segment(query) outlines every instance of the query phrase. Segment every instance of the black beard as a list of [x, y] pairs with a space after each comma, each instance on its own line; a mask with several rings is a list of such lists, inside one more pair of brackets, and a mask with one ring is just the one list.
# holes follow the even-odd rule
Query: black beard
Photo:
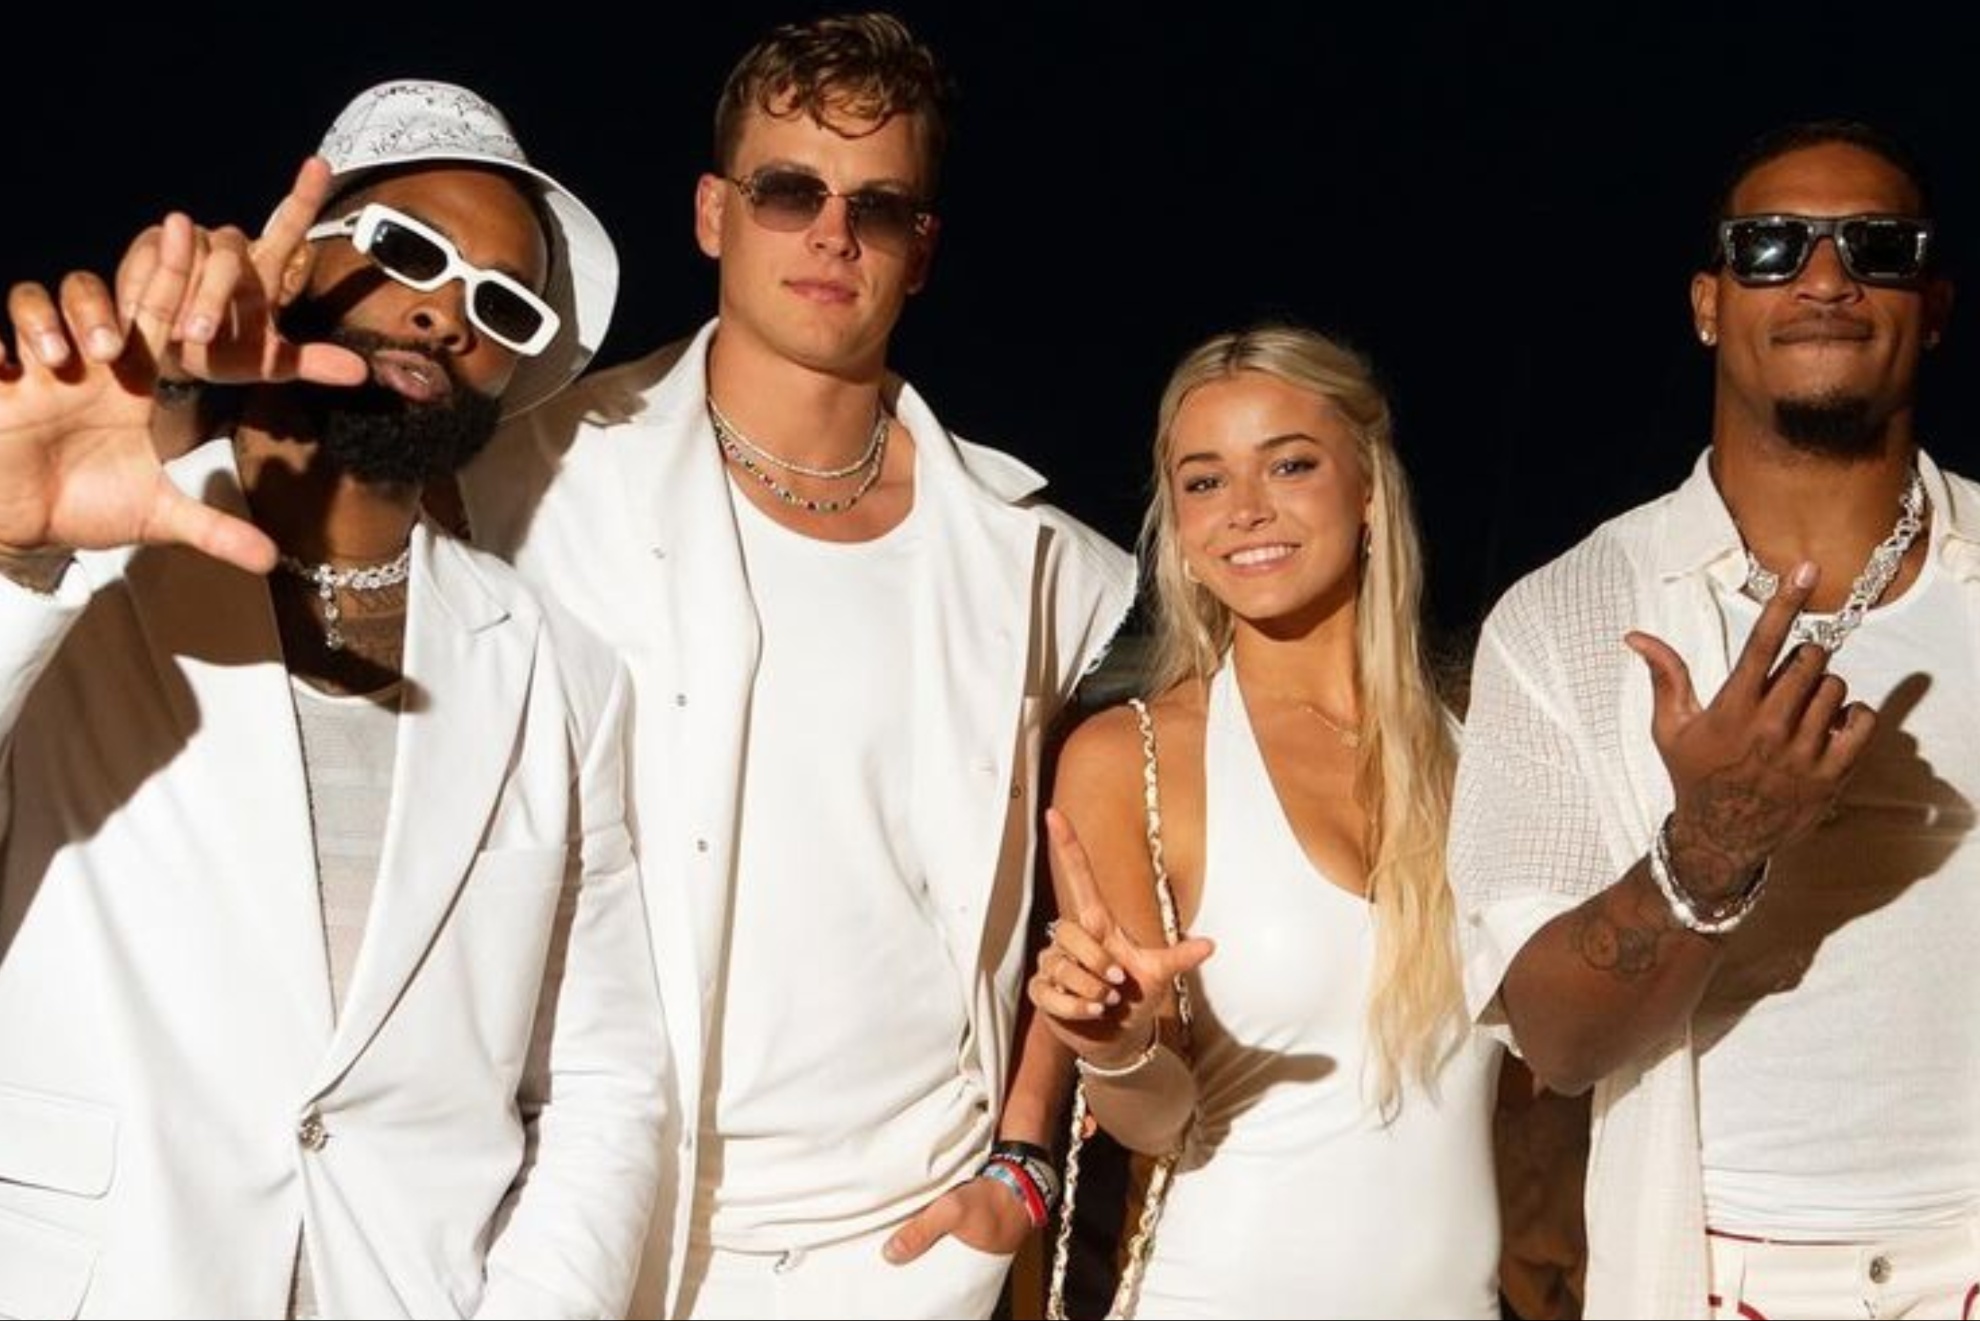
[[295, 381], [290, 386], [296, 406], [310, 419], [320, 457], [331, 466], [369, 484], [418, 486], [454, 474], [486, 446], [500, 421], [500, 400], [463, 384], [451, 362], [422, 345], [342, 326], [319, 327], [324, 309], [292, 305], [283, 327], [293, 338], [332, 342], [368, 359], [377, 351], [394, 348], [424, 353], [447, 375], [452, 387], [445, 399], [435, 403], [416, 403], [371, 381], [350, 388]]
[[1779, 399], [1774, 404], [1775, 428], [1780, 436], [1801, 451], [1832, 458], [1861, 458], [1876, 454], [1882, 437], [1883, 419], [1873, 416], [1870, 400], [1859, 396], [1831, 396], [1812, 399]]

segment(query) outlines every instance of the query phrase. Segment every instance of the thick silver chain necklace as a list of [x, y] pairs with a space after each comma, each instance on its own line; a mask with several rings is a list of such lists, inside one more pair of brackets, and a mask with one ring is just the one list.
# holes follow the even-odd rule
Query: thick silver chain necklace
[[[1859, 625], [1867, 611], [1883, 596], [1896, 576], [1911, 545], [1923, 527], [1926, 501], [1921, 477], [1914, 466], [1900, 502], [1899, 515], [1890, 533], [1873, 549], [1866, 564], [1854, 582], [1842, 609], [1829, 617], [1798, 616], [1787, 639], [1790, 648], [1811, 640], [1833, 654]], [[1747, 576], [1742, 589], [1746, 595], [1765, 604], [1779, 588], [1779, 575], [1761, 565], [1750, 549], [1746, 552]]]
[[[835, 469], [811, 469], [767, 453], [746, 439], [721, 413], [710, 396], [707, 401], [708, 413], [719, 443], [726, 457], [771, 491], [781, 501], [816, 514], [830, 514], [850, 510], [876, 484], [884, 468], [884, 456], [889, 417], [884, 407], [878, 410], [866, 450], [854, 463]], [[790, 471], [825, 479], [841, 479], [865, 470], [857, 487], [844, 498], [819, 500], [802, 495], [779, 480], [753, 457], [757, 455]]]
[[284, 553], [277, 562], [282, 570], [314, 585], [324, 613], [325, 645], [330, 651], [341, 651], [347, 641], [340, 628], [341, 611], [335, 594], [342, 589], [365, 594], [404, 583], [409, 575], [410, 543], [393, 559], [383, 563], [339, 569], [327, 563], [308, 564]]

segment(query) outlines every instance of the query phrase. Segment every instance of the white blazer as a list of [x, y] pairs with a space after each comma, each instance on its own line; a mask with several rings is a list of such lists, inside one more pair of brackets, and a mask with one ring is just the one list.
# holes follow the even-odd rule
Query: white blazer
[[[305, 1230], [318, 1304], [331, 1317], [618, 1316], [626, 1303], [656, 1184], [665, 1105], [664, 1036], [623, 802], [624, 672], [578, 629], [552, 620], [502, 564], [421, 527], [413, 537], [405, 668], [408, 684], [373, 910], [341, 1016], [334, 1023], [307, 790], [289, 683], [264, 580], [178, 547], [82, 555], [52, 599], [0, 581], [0, 733], [8, 742], [0, 821], [0, 1314], [22, 1316], [283, 1316], [299, 1233]], [[229, 444], [219, 440], [175, 464], [175, 478], [216, 505], [243, 509]]]
[[[759, 637], [724, 465], [707, 416], [706, 352], [715, 321], [691, 339], [593, 377], [513, 424], [467, 471], [462, 488], [476, 541], [504, 555], [614, 644], [631, 665], [640, 713], [635, 729], [637, 832], [674, 1057], [677, 1176], [663, 1188], [633, 1315], [673, 1314], [695, 1185], [695, 1145], [737, 836], [742, 754]], [[1045, 480], [1016, 459], [950, 435], [911, 386], [889, 382], [897, 418], [915, 438], [917, 501], [938, 501], [940, 536], [920, 562], [915, 647], [918, 707], [900, 713], [916, 741], [913, 828], [962, 987], [982, 1077], [994, 1105], [1005, 1089], [1026, 951], [1043, 735], [1081, 678], [1099, 659], [1135, 598], [1134, 559], [1106, 538], [1036, 498]]]

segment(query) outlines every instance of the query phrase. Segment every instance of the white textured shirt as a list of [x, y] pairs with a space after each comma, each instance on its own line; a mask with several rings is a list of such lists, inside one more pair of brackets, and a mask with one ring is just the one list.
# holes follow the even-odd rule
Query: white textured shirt
[[[1547, 921], [1614, 883], [1642, 856], [1673, 799], [1669, 777], [1650, 737], [1652, 702], [1647, 666], [1621, 640], [1631, 628], [1654, 633], [1683, 655], [1702, 702], [1721, 687], [1739, 644], [1718, 599], [1745, 578], [1744, 548], [1701, 454], [1681, 487], [1608, 521], [1572, 550], [1517, 582], [1494, 607], [1482, 631], [1475, 665], [1451, 831], [1451, 877], [1458, 894], [1468, 1000], [1483, 1022], [1503, 1025], [1498, 988], [1519, 948]], [[1707, 1289], [1696, 1059], [1685, 1030], [1596, 1085], [1587, 1197], [1589, 1247], [1587, 1316], [1704, 1317]], [[1918, 460], [1932, 514], [1928, 554], [1959, 590], [1968, 637], [1980, 631], [1980, 486], [1942, 471], [1922, 452]]]

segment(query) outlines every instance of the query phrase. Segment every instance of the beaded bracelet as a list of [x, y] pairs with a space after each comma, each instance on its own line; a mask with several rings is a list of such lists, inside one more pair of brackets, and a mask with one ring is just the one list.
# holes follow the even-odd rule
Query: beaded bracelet
[[1060, 1175], [1052, 1153], [1043, 1146], [1025, 1141], [1006, 1139], [994, 1142], [990, 1150], [989, 1159], [1002, 1160], [1019, 1165], [1038, 1188], [1049, 1210], [1057, 1205], [1061, 1194]]
[[1033, 1229], [1042, 1229], [1049, 1223], [1050, 1213], [1045, 1197], [1023, 1166], [1008, 1158], [990, 1157], [979, 1169], [976, 1177], [992, 1179], [1007, 1186], [1023, 1205], [1028, 1220]]
[[1712, 936], [1729, 933], [1739, 926], [1756, 905], [1764, 890], [1771, 870], [1771, 859], [1765, 860], [1737, 894], [1731, 897], [1723, 908], [1708, 915], [1700, 912], [1697, 903], [1678, 882], [1671, 862], [1669, 836], [1673, 816], [1667, 815], [1655, 833], [1648, 859], [1651, 877], [1679, 924], [1698, 934]]

